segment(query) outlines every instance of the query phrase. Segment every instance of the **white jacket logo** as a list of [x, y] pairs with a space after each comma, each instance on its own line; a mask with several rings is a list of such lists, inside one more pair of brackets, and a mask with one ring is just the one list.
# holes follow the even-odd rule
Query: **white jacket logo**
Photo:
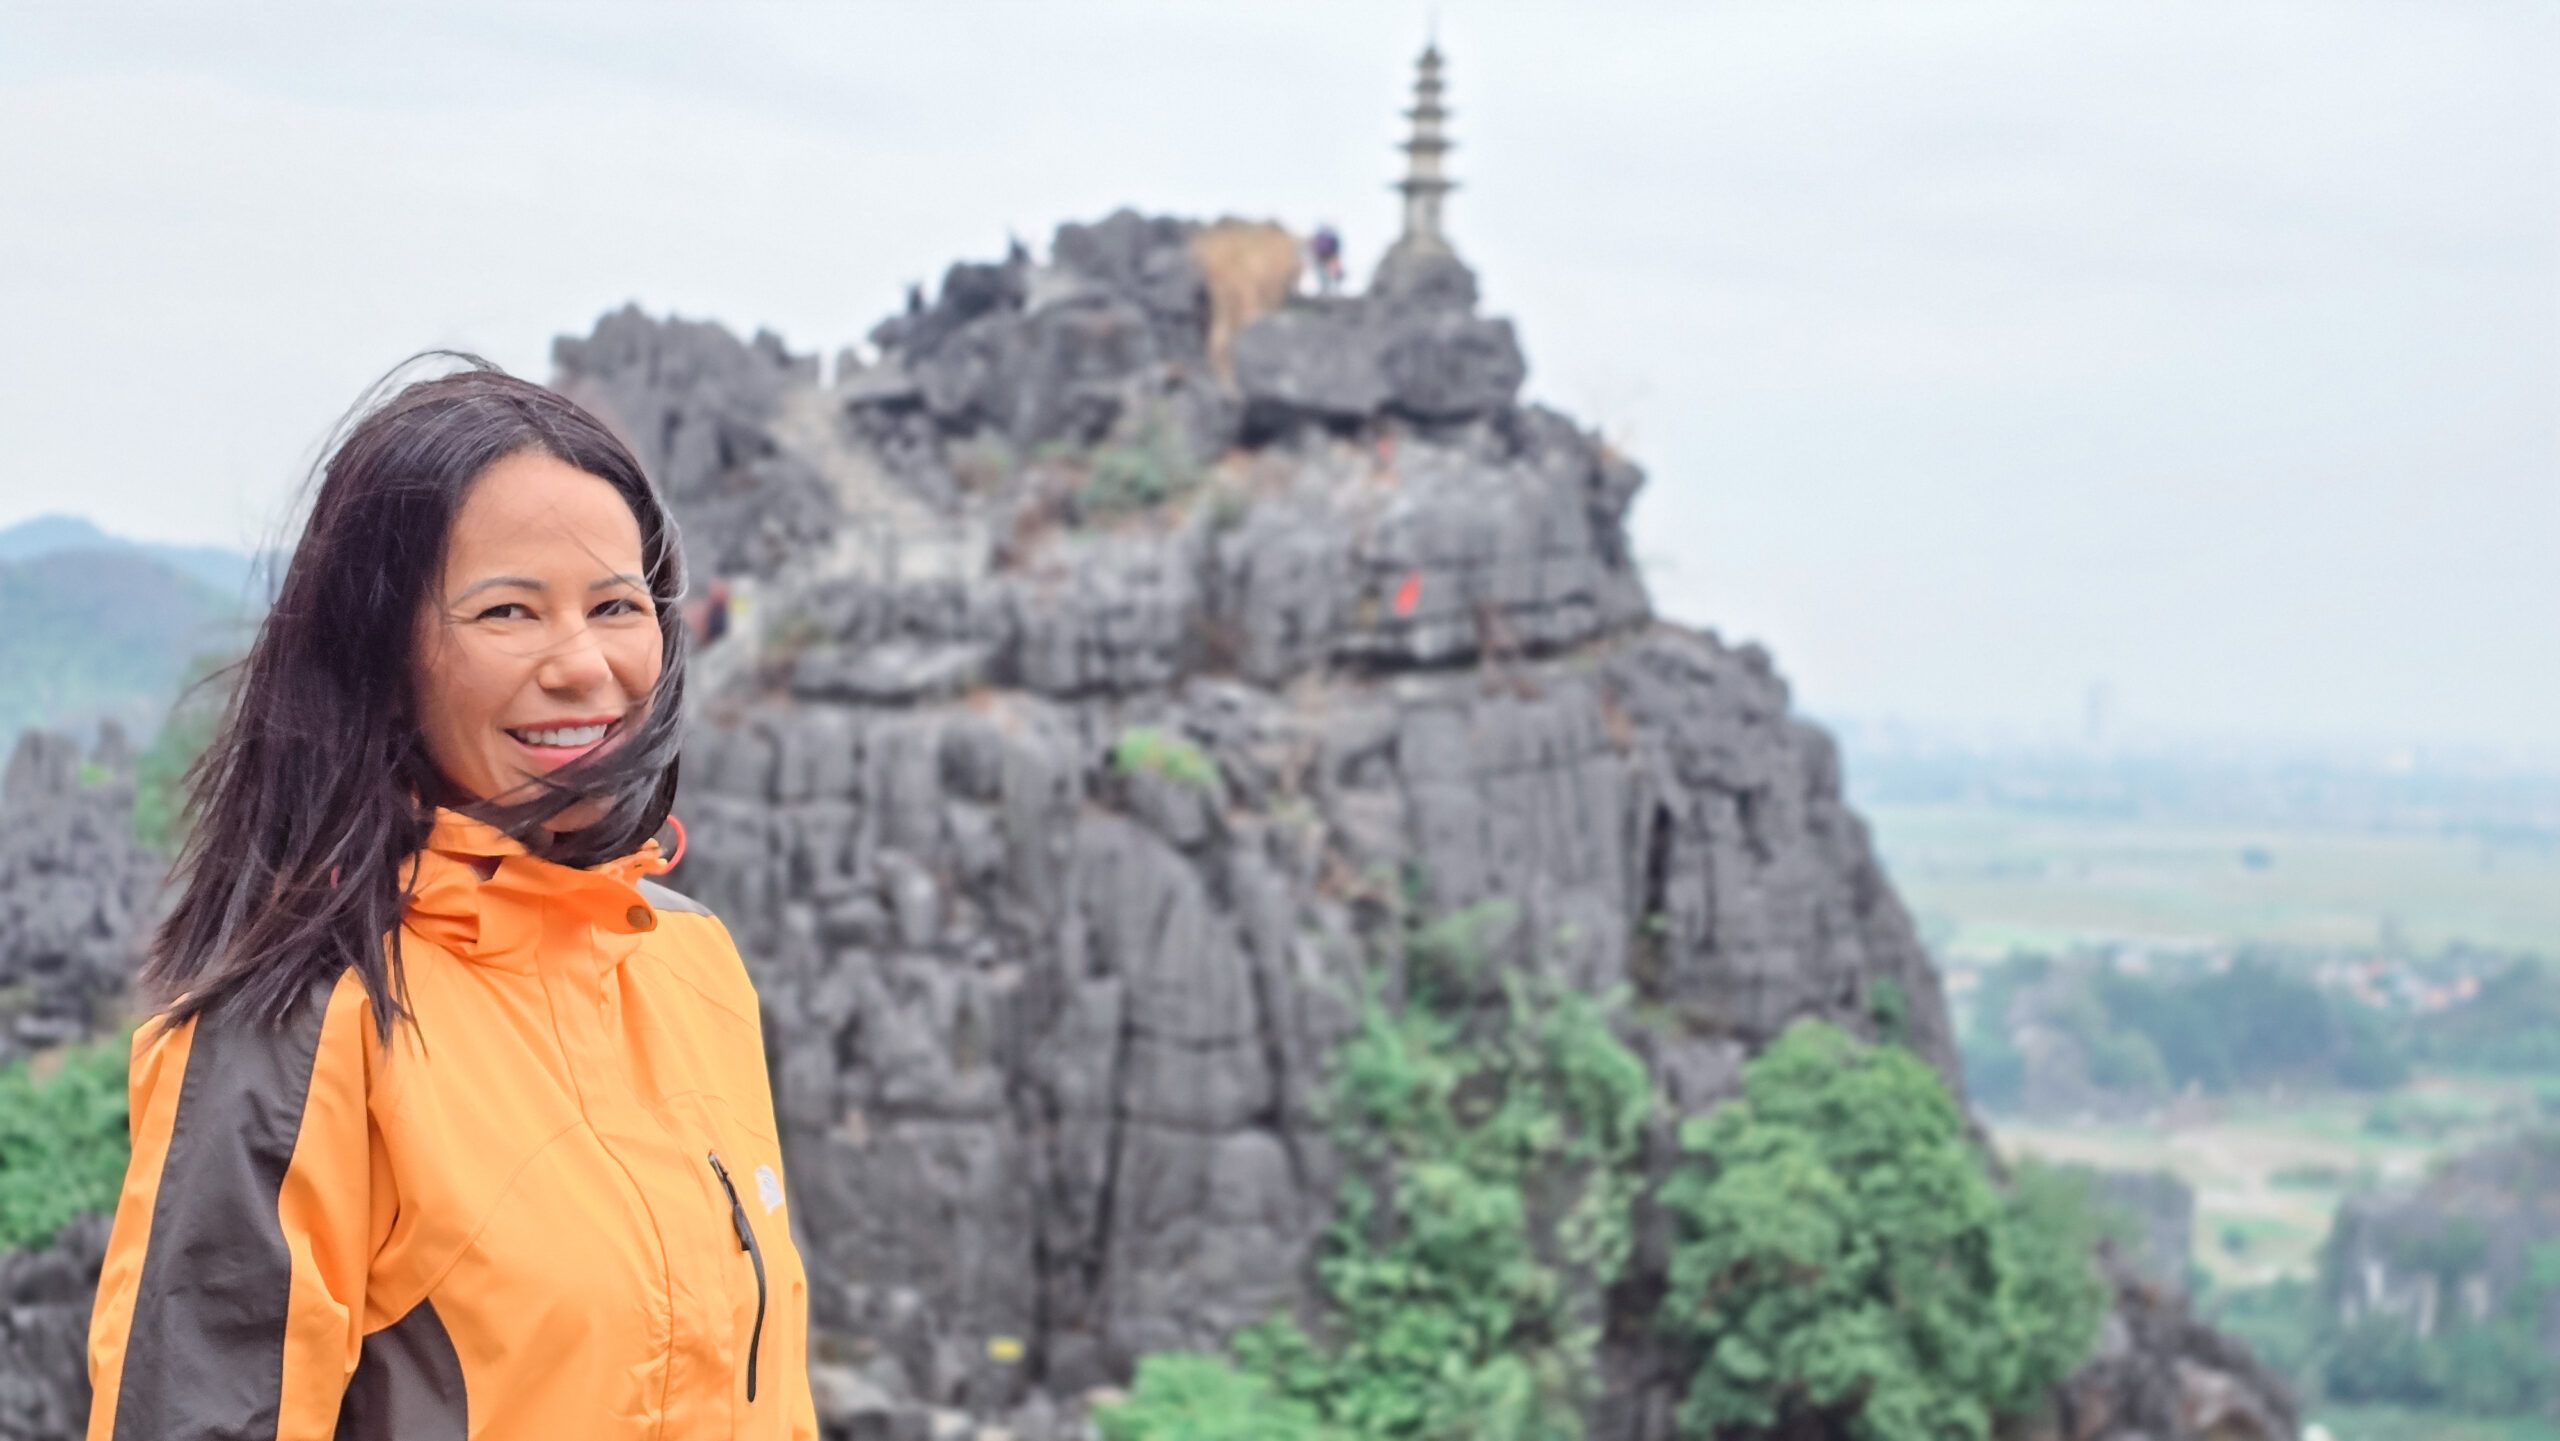
[[755, 1172], [757, 1191], [765, 1210], [769, 1214], [783, 1204], [785, 1197], [782, 1185], [775, 1171], [769, 1166], [759, 1165]]

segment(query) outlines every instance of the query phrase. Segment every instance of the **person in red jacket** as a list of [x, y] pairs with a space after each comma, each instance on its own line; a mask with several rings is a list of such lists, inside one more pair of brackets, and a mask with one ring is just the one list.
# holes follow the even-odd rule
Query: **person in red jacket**
[[91, 1438], [484, 1439], [815, 1437], [806, 1369], [806, 1278], [794, 1244], [753, 987], [729, 935], [707, 910], [654, 881], [675, 791], [685, 645], [678, 535], [637, 462], [603, 425], [551, 391], [481, 366], [407, 387], [355, 423], [327, 462], [305, 530], [241, 673], [226, 724], [195, 772], [196, 811], [143, 980], [165, 1004], [134, 1038], [132, 1156], [91, 1321]]

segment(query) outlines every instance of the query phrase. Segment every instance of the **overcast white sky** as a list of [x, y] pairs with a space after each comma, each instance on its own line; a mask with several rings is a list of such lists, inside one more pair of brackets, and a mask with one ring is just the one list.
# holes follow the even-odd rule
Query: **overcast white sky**
[[[1462, 182], [1450, 220], [1495, 309], [1521, 324], [1534, 393], [1623, 438], [1653, 473], [1635, 527], [1663, 610], [1770, 646], [1816, 712], [2020, 733], [2077, 733], [2090, 688], [2104, 684], [2126, 732], [2544, 752], [2560, 740], [2560, 7], [2543, 4], [1503, 4], [1442, 0]], [[1391, 236], [1395, 137], [1425, 5], [1345, 3], [134, 5], [0, 4], [0, 524], [65, 509], [135, 537], [245, 544], [267, 536], [329, 421], [378, 373], [420, 347], [465, 346], [542, 376], [551, 338], [629, 300], [832, 353], [897, 304], [907, 282], [1116, 207], [1340, 223], [1361, 268]]]

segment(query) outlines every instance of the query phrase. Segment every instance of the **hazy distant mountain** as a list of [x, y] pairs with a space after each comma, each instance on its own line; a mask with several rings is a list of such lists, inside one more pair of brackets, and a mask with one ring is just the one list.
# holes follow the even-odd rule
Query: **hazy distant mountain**
[[245, 552], [212, 546], [183, 546], [130, 540], [107, 533], [84, 517], [55, 514], [40, 516], [0, 530], [0, 562], [18, 562], [58, 553], [77, 551], [126, 551], [148, 556], [200, 581], [226, 598], [239, 599], [245, 595], [256, 559]]
[[105, 717], [120, 720], [138, 742], [157, 728], [193, 656], [237, 650], [245, 640], [246, 593], [252, 569], [249, 557], [212, 548], [143, 545], [106, 535], [84, 519], [48, 516], [0, 531], [0, 739], [32, 726], [84, 731]]

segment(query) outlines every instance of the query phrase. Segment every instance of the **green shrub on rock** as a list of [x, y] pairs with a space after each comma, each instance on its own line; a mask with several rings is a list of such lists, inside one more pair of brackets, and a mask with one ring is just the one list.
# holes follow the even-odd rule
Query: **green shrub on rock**
[[[1383, 970], [1367, 988], [1359, 1030], [1335, 1052], [1331, 1075], [1332, 1129], [1349, 1171], [1316, 1265], [1327, 1307], [1317, 1337], [1282, 1317], [1235, 1338], [1236, 1365], [1200, 1355], [1148, 1357], [1120, 1417], [1179, 1418], [1109, 1435], [1116, 1441], [1270, 1435], [1486, 1441], [1575, 1441], [1596, 1383], [1603, 1298], [1630, 1254], [1638, 1152], [1653, 1104], [1644, 1063], [1613, 1034], [1604, 1002], [1557, 981], [1491, 965], [1489, 938], [1511, 931], [1517, 916], [1509, 902], [1486, 902], [1428, 925], [1398, 926], [1404, 996], [1393, 1000]], [[1319, 1430], [1240, 1431], [1246, 1410], [1276, 1415], [1255, 1385], [1300, 1405]]]
[[1906, 1050], [1863, 1046], [1832, 1026], [1801, 1022], [1746, 1068], [1743, 1098], [1683, 1126], [1683, 1146], [1694, 1158], [1660, 1193], [1680, 1224], [1660, 1323], [1688, 1343], [1698, 1366], [1680, 1417], [1687, 1435], [1819, 1421], [1866, 1441], [1988, 1438], [1998, 1417], [2029, 1411], [2087, 1352], [2105, 1295], [2089, 1259], [2095, 1223], [2062, 1178], [2031, 1173], [2005, 1198], [1994, 1186], [1938, 1073]]
[[1122, 734], [1113, 746], [1111, 757], [1114, 768], [1122, 774], [1146, 773], [1176, 783], [1211, 791], [1217, 786], [1218, 772], [1215, 763], [1194, 743], [1180, 735], [1154, 726], [1134, 726]]
[[1104, 1441], [1327, 1441], [1329, 1435], [1308, 1405], [1279, 1393], [1270, 1381], [1216, 1357], [1190, 1353], [1169, 1353], [1145, 1357], [1138, 1365], [1132, 1393], [1126, 1400], [1097, 1407], [1093, 1418]]
[[[1233, 1357], [1151, 1356], [1104, 1430], [1111, 1441], [1272, 1436], [1427, 1441], [1575, 1441], [1597, 1389], [1603, 1299], [1626, 1270], [1653, 1101], [1645, 1065], [1613, 1032], [1606, 1003], [1527, 969], [1495, 966], [1488, 938], [1509, 933], [1516, 914], [1498, 902], [1400, 932], [1402, 1000], [1374, 977], [1357, 1031], [1334, 1054], [1331, 1121], [1348, 1173], [1317, 1266], [1326, 1305], [1314, 1336], [1284, 1317], [1236, 1337]], [[1683, 1434], [1706, 1439], [1806, 1423], [1865, 1441], [1985, 1440], [1999, 1418], [2031, 1412], [2087, 1353], [2106, 1297], [2092, 1260], [2098, 1225], [2079, 1181], [2034, 1169], [2000, 1191], [1938, 1072], [1901, 1046], [1864, 1046], [1830, 1025], [1802, 1023], [1746, 1067], [1744, 1097], [1682, 1127], [1687, 1158], [1658, 1194], [1679, 1227], [1665, 1299], [1649, 1319], [1697, 1368], [1680, 1417]]]
[[1177, 422], [1161, 408], [1147, 408], [1121, 427], [1117, 438], [1090, 453], [1086, 478], [1075, 494], [1076, 511], [1088, 521], [1109, 520], [1154, 508], [1191, 493], [1203, 480], [1203, 472]]
[[1321, 1349], [1281, 1322], [1241, 1347], [1343, 1430], [1361, 1438], [1467, 1436], [1563, 1441], [1580, 1436], [1580, 1412], [1595, 1382], [1602, 1296], [1623, 1270], [1630, 1250], [1637, 1153], [1652, 1101], [1644, 1063], [1613, 1034], [1600, 1000], [1514, 969], [1492, 978], [1487, 938], [1508, 931], [1517, 914], [1507, 902], [1490, 902], [1412, 931], [1404, 945], [1406, 998], [1400, 1007], [1372, 988], [1359, 1030], [1334, 1057], [1334, 1135], [1350, 1165], [1335, 1221], [1318, 1261], [1336, 1345]]
[[43, 1245], [68, 1221], [85, 1213], [111, 1210], [117, 1201], [128, 1159], [128, 1041], [121, 1037], [57, 1053], [47, 1075], [26, 1060], [0, 1070], [0, 1251]]

